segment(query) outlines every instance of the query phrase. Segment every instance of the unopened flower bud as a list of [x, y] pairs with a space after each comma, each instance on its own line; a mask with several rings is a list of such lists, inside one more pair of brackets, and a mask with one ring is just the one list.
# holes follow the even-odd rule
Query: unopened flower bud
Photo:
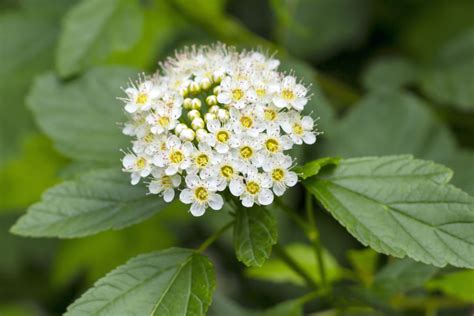
[[191, 125], [194, 130], [200, 129], [204, 128], [205, 124], [203, 119], [201, 118], [196, 118], [192, 121]]
[[219, 106], [215, 105], [213, 106], [211, 106], [208, 111], [210, 113], [217, 114], [217, 112], [220, 108]]
[[200, 84], [202, 89], [205, 90], [209, 89], [211, 87], [212, 83], [210, 79], [208, 78], [204, 78], [202, 79]]
[[197, 118], [201, 117], [201, 113], [197, 110], [192, 110], [187, 113], [188, 118], [192, 121], [193, 119]]
[[193, 98], [195, 99], [192, 99], [192, 109], [196, 110], [200, 110], [201, 108], [201, 104], [202, 106], [201, 100], [197, 98]]
[[185, 141], [190, 141], [194, 140], [195, 136], [195, 132], [191, 129], [189, 128], [185, 128], [180, 134], [180, 138]]
[[188, 128], [188, 126], [186, 124], [180, 123], [175, 127], [175, 134], [179, 136], [184, 129]]
[[214, 120], [218, 119], [217, 118], [217, 116], [213, 113], [206, 113], [204, 117], [204, 120], [207, 122]]
[[184, 98], [183, 105], [184, 109], [189, 110], [193, 109], [192, 108], [192, 99], [190, 98], [186, 98], [185, 100]]
[[200, 141], [204, 139], [208, 134], [208, 132], [204, 129], [197, 129], [196, 132], [196, 138]]
[[217, 112], [217, 116], [220, 121], [224, 122], [228, 120], [230, 116], [228, 111], [224, 109], [219, 109]]
[[216, 105], [217, 103], [217, 97], [214, 95], [209, 95], [206, 99], [206, 103], [210, 106]]
[[189, 86], [189, 91], [194, 94], [196, 94], [200, 92], [201, 90], [201, 88], [199, 84], [195, 82], [192, 82]]

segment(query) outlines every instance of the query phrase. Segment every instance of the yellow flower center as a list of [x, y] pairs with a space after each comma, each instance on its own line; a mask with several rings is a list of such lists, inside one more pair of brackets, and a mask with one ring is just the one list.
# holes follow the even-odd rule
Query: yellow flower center
[[216, 135], [217, 140], [220, 142], [224, 143], [228, 141], [229, 139], [229, 134], [228, 132], [223, 130], [224, 131], [219, 131]]
[[207, 155], [205, 154], [201, 154], [197, 156], [195, 162], [196, 160], [196, 163], [199, 168], [203, 168], [206, 167], [209, 161], [209, 159]]
[[277, 114], [274, 110], [270, 109], [265, 109], [264, 112], [264, 116], [265, 120], [270, 121], [274, 121], [276, 119], [277, 115]]
[[253, 156], [253, 152], [252, 148], [248, 146], [245, 146], [240, 149], [240, 154], [242, 158], [247, 159], [251, 158]]
[[194, 193], [197, 200], [201, 202], [204, 202], [208, 200], [209, 194], [207, 189], [203, 187], [200, 187], [196, 188]]
[[170, 161], [173, 163], [181, 163], [179, 162], [183, 161], [184, 157], [183, 153], [179, 150], [173, 150], [170, 155]]
[[302, 135], [304, 132], [304, 130], [302, 126], [301, 125], [301, 124], [296, 123], [295, 125], [294, 123], [293, 130], [294, 134], [298, 135]]
[[234, 89], [232, 92], [232, 96], [234, 100], [238, 100], [237, 101], [241, 99], [244, 95], [243, 91], [240, 89]]
[[267, 141], [266, 139], [265, 146], [266, 148], [269, 152], [274, 153], [278, 152], [280, 146], [279, 142], [275, 139], [268, 139]]
[[264, 96], [266, 94], [266, 90], [262, 88], [258, 88], [260, 89], [256, 89], [256, 94], [260, 97]]
[[249, 181], [246, 185], [246, 191], [253, 195], [259, 192], [260, 190], [260, 188], [259, 184], [253, 181]]
[[292, 90], [287, 89], [283, 89], [281, 94], [284, 99], [289, 101], [294, 99], [294, 94]]
[[233, 175], [234, 174], [234, 170], [231, 166], [227, 165], [225, 165], [221, 167], [221, 172], [222, 176], [228, 179], [230, 179]]
[[148, 99], [148, 98], [147, 94], [143, 93], [139, 93], [137, 97], [136, 98], [136, 103], [140, 105], [142, 105], [146, 103]]
[[151, 143], [154, 139], [154, 134], [150, 133], [148, 134], [144, 137], [144, 141], [148, 143]]
[[146, 160], [142, 157], [141, 157], [137, 159], [135, 164], [137, 168], [142, 169], [146, 166]]
[[161, 117], [158, 119], [158, 123], [162, 126], [168, 126], [169, 122], [170, 124], [170, 119], [167, 117]]
[[161, 179], [161, 183], [163, 187], [168, 188], [170, 188], [172, 184], [171, 177], [166, 175], [164, 175]]
[[272, 178], [276, 181], [281, 181], [284, 177], [284, 170], [280, 168], [277, 168], [273, 170], [271, 176], [272, 174]]
[[251, 128], [253, 125], [253, 121], [251, 117], [247, 116], [242, 116], [240, 119], [241, 125], [246, 128]]

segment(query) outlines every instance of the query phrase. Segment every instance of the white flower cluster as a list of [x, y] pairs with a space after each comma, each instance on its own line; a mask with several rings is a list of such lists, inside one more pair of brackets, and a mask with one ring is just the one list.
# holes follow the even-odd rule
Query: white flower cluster
[[297, 184], [297, 175], [291, 170], [293, 158], [284, 153], [297, 144], [314, 144], [317, 134], [312, 117], [300, 115], [308, 100], [308, 89], [292, 75], [278, 72], [279, 61], [256, 51], [239, 52], [219, 44], [214, 46], [187, 49], [178, 53], [161, 65], [161, 70], [151, 77], [142, 77], [125, 90], [125, 110], [129, 113], [130, 121], [124, 125], [123, 133], [134, 137], [132, 151], [123, 158], [124, 171], [131, 172], [131, 184], [137, 184], [141, 178], [149, 178], [148, 187], [151, 194], [161, 194], [167, 203], [174, 199], [176, 190], [180, 191], [179, 198], [183, 203], [191, 204], [190, 211], [195, 216], [201, 216], [208, 207], [217, 210], [223, 207], [222, 193], [228, 188], [232, 195], [239, 198], [244, 207], [271, 204], [275, 195], [282, 196], [287, 188]]

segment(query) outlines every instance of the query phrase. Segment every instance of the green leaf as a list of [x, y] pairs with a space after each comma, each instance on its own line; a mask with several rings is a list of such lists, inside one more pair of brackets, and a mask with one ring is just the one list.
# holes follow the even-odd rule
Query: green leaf
[[278, 233], [275, 219], [272, 213], [265, 208], [259, 206], [255, 206], [251, 208], [239, 208], [236, 215], [236, 221], [234, 225], [234, 246], [236, 254], [238, 260], [249, 266], [261, 266], [270, 257], [272, 246], [277, 243]]
[[[306, 284], [304, 279], [279, 258], [272, 258], [267, 260], [262, 267], [251, 267], [246, 270], [246, 275], [252, 278], [280, 283], [290, 282], [296, 285], [304, 286]], [[318, 264], [315, 257], [313, 248], [310, 245], [296, 243], [285, 246], [285, 251], [316, 283], [320, 283], [320, 277], [318, 272]], [[323, 250], [323, 259], [325, 266], [327, 277], [330, 282], [336, 281], [342, 277], [344, 272], [329, 252]]]
[[474, 69], [474, 26], [466, 32], [462, 34], [450, 42], [442, 49], [436, 62], [433, 66], [425, 70], [421, 75], [420, 84], [423, 91], [426, 95], [436, 102], [446, 106], [455, 106], [461, 110], [474, 112], [474, 80], [472, 74], [472, 69]]
[[83, 0], [69, 10], [64, 18], [57, 51], [56, 66], [58, 73], [63, 77], [67, 77], [78, 73], [92, 65], [96, 65], [107, 58], [112, 53], [118, 51], [124, 51], [131, 47], [140, 37], [142, 25], [142, 14], [137, 0]]
[[176, 244], [176, 239], [171, 230], [177, 228], [171, 225], [187, 216], [184, 204], [179, 203], [173, 203], [157, 215], [146, 221], [119, 231], [107, 231], [88, 237], [61, 241], [59, 248], [55, 257], [51, 280], [54, 285], [60, 288], [68, 284], [71, 280], [80, 276], [84, 285], [91, 285], [98, 279], [115, 267], [130, 258], [139, 254], [167, 248]]
[[278, 304], [262, 312], [258, 312], [253, 315], [256, 316], [303, 316], [303, 304], [296, 299], [294, 300], [286, 301]]
[[418, 261], [439, 266], [452, 265], [462, 267], [474, 267], [474, 198], [453, 186], [447, 184], [452, 174], [449, 169], [433, 163], [414, 159], [410, 156], [387, 156], [350, 159], [341, 161], [338, 167], [329, 172], [324, 172], [304, 182], [306, 187], [343, 226], [364, 245], [368, 245], [376, 251], [398, 257], [408, 256]]
[[395, 261], [390, 263], [377, 273], [372, 288], [377, 295], [389, 298], [395, 294], [421, 287], [428, 280], [438, 271], [438, 268], [405, 258], [405, 259]]
[[417, 72], [417, 68], [411, 61], [401, 57], [381, 57], [370, 63], [368, 67], [363, 74], [362, 81], [365, 88], [369, 90], [396, 90], [414, 82], [416, 80]]
[[428, 105], [418, 98], [410, 94], [393, 91], [379, 91], [368, 95], [357, 104], [349, 114], [324, 135], [325, 142], [321, 144], [323, 148], [323, 155], [331, 156], [352, 157], [403, 154], [412, 154], [417, 157], [436, 161], [445, 164], [454, 170], [453, 183], [469, 193], [474, 194], [474, 168], [469, 168], [474, 162], [474, 157], [456, 148], [455, 139], [446, 126], [441, 123], [428, 109]]
[[431, 290], [439, 290], [448, 295], [474, 304], [474, 270], [464, 270], [446, 274], [440, 277], [432, 280], [427, 283], [426, 287]]
[[191, 315], [205, 315], [210, 304], [215, 286], [215, 278], [213, 266], [209, 260], [204, 256], [188, 249], [172, 248], [167, 250], [141, 255], [131, 259], [124, 265], [117, 268], [98, 281], [94, 286], [75, 302], [67, 308], [66, 316], [83, 315], [174, 315], [178, 316]]
[[[41, 9], [25, 7], [20, 10], [2, 11], [0, 15], [0, 41], [1, 45], [0, 56], [0, 111], [9, 115], [0, 115], [0, 165], [13, 156], [20, 150], [23, 137], [35, 131], [32, 119], [24, 104], [24, 98], [35, 75], [45, 70], [53, 64], [53, 50], [58, 33], [59, 16], [72, 1], [51, 1], [41, 1]], [[35, 1], [36, 5], [40, 1]]]
[[296, 2], [292, 2], [280, 0], [271, 1], [272, 7], [276, 14], [278, 25], [277, 24], [276, 34], [280, 43], [294, 55], [314, 60], [326, 58], [345, 49], [354, 47], [362, 41], [366, 35], [369, 15], [367, 13], [368, 1], [352, 0], [301, 0]]
[[337, 166], [340, 160], [340, 158], [336, 157], [327, 157], [319, 159], [318, 159], [307, 163], [301, 167], [296, 167], [295, 170], [303, 180], [313, 176], [317, 175], [320, 171], [323, 168], [329, 165], [332, 165]]
[[53, 141], [57, 149], [65, 155], [74, 159], [113, 164], [119, 168], [121, 154], [120, 149], [125, 149], [130, 142], [121, 132], [118, 123], [125, 121], [121, 103], [116, 98], [122, 95], [120, 88], [136, 72], [127, 68], [115, 68], [109, 67], [92, 69], [79, 79], [63, 83], [51, 73], [45, 74], [36, 80], [27, 100], [28, 105], [33, 112], [40, 127]]
[[160, 197], [147, 195], [147, 190], [142, 185], [132, 186], [129, 181], [129, 176], [119, 170], [110, 169], [96, 170], [85, 174], [76, 180], [67, 181], [50, 189], [43, 194], [42, 201], [31, 206], [25, 215], [21, 217], [11, 230], [13, 233], [25, 236], [42, 237], [55, 237], [66, 238], [81, 237], [112, 229], [120, 229], [145, 220], [165, 207], [166, 203]]

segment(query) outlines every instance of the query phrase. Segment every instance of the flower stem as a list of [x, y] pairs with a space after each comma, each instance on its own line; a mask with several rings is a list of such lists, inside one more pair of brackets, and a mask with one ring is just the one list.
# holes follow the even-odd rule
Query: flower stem
[[308, 236], [312, 244], [318, 265], [318, 270], [322, 286], [325, 290], [327, 287], [327, 281], [325, 267], [322, 254], [322, 249], [319, 236], [319, 233], [317, 229], [316, 222], [314, 215], [313, 202], [311, 193], [306, 190], [306, 198], [305, 202], [306, 206], [306, 211], [308, 219], [311, 229], [309, 236]]
[[306, 235], [308, 235], [311, 229], [306, 221], [299, 216], [279, 198], [276, 198], [275, 201], [279, 208], [282, 210], [302, 229]]
[[314, 280], [310, 277], [296, 261], [287, 254], [287, 253], [280, 245], [276, 244], [273, 248], [275, 253], [279, 256], [282, 261], [286, 264], [296, 273], [302, 277], [305, 281], [308, 287], [315, 289], [319, 288], [318, 287]]
[[232, 227], [235, 221], [235, 219], [232, 220], [215, 232], [204, 241], [197, 250], [197, 252], [201, 253], [205, 250], [212, 244], [224, 233], [231, 227]]

